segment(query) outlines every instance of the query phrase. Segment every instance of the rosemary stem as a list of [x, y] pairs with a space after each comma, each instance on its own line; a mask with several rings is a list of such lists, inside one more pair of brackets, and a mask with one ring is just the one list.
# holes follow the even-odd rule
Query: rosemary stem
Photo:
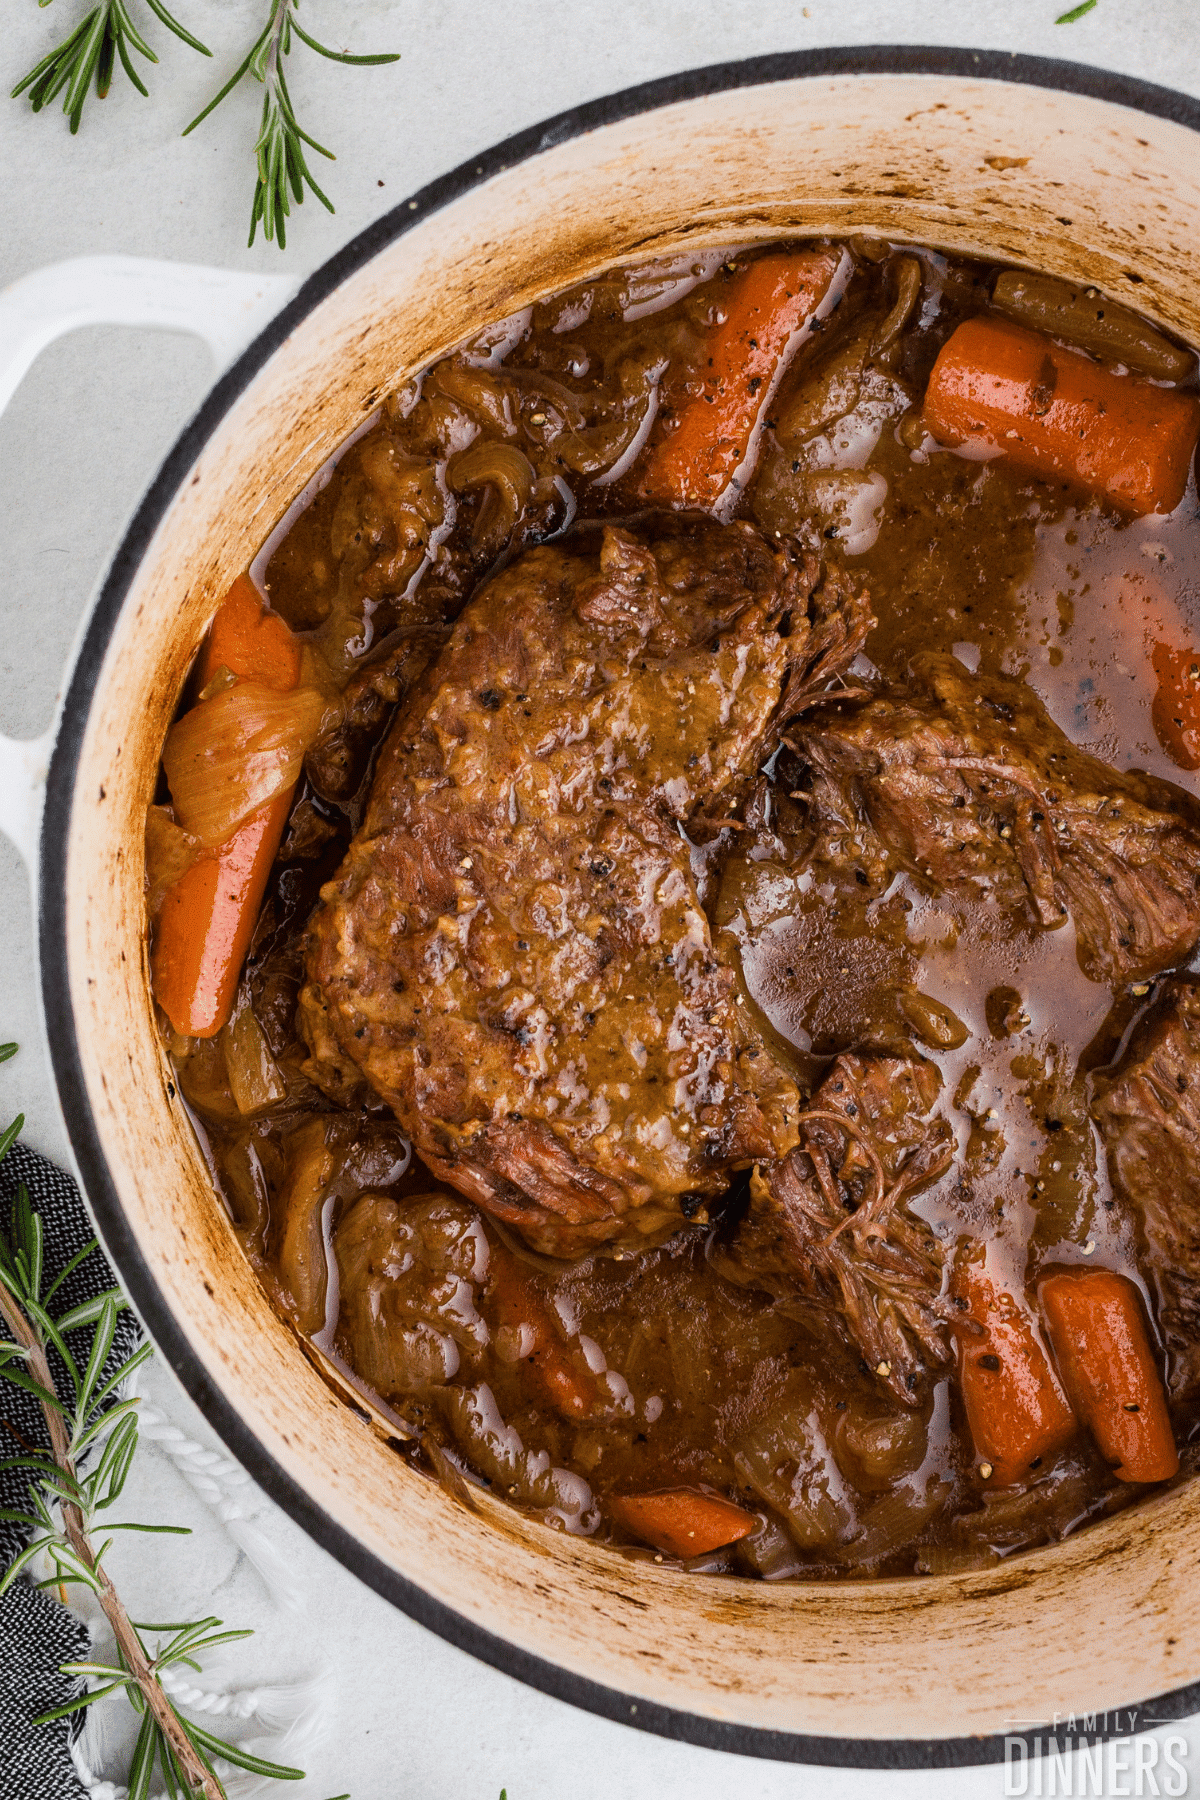
[[276, 13], [274, 18], [271, 44], [265, 67], [266, 85], [272, 88], [278, 71], [282, 37], [289, 18], [291, 0], [276, 0]]
[[[206, 1800], [225, 1800], [221, 1784], [201, 1760], [145, 1654], [142, 1644], [116, 1591], [102, 1566], [98, 1566], [79, 1506], [63, 1498], [61, 1505], [64, 1529], [73, 1550], [99, 1582], [99, 1602], [113, 1630], [119, 1652], [189, 1784], [189, 1792]], [[14, 1340], [28, 1351], [27, 1373], [50, 1393], [57, 1391], [40, 1334], [0, 1283], [0, 1313]], [[53, 1409], [43, 1405], [53, 1456], [60, 1469], [74, 1480], [76, 1474], [63, 1417]]]

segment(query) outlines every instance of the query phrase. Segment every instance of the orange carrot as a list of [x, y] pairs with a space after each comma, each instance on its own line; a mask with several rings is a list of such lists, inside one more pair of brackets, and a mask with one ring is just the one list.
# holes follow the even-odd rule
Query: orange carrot
[[1152, 707], [1152, 720], [1159, 742], [1179, 767], [1189, 770], [1200, 768], [1200, 656], [1191, 651], [1175, 649], [1165, 641], [1158, 641], [1152, 649], [1152, 665], [1158, 684]]
[[262, 598], [247, 574], [242, 575], [235, 580], [213, 619], [199, 660], [198, 687], [203, 690], [222, 666], [239, 679], [255, 680], [287, 692], [294, 688], [300, 679], [301, 653], [298, 641], [280, 616], [266, 610]]
[[1074, 1269], [1046, 1277], [1039, 1286], [1039, 1297], [1064, 1385], [1079, 1415], [1091, 1431], [1104, 1457], [1122, 1479], [1133, 1482], [1158, 1482], [1176, 1474], [1179, 1464], [1163, 1384], [1136, 1285], [1127, 1278], [1107, 1269]]
[[726, 1499], [689, 1489], [676, 1489], [637, 1495], [611, 1495], [606, 1504], [613, 1517], [632, 1533], [662, 1552], [684, 1558], [705, 1554], [748, 1536], [759, 1523], [754, 1515]]
[[527, 1364], [549, 1403], [565, 1417], [576, 1420], [590, 1417], [595, 1408], [597, 1395], [592, 1376], [577, 1368], [563, 1337], [557, 1316], [541, 1295], [516, 1257], [504, 1245], [492, 1243], [489, 1254], [488, 1283], [499, 1325], [508, 1329], [531, 1334], [533, 1346], [527, 1350]]
[[955, 447], [970, 442], [996, 445], [1015, 465], [1044, 477], [1064, 477], [1135, 515], [1173, 511], [1182, 498], [1200, 430], [1200, 398], [1106, 370], [1081, 353], [1061, 346], [1039, 333], [996, 318], [978, 316], [961, 324], [942, 348], [929, 379], [924, 405], [925, 426], [938, 441]]
[[[155, 931], [151, 963], [153, 991], [177, 1032], [193, 1037], [212, 1038], [227, 1023], [270, 873], [286, 825], [293, 789], [277, 795], [245, 819], [221, 844], [201, 854], [165, 896]], [[286, 692], [296, 687], [301, 671], [300, 645], [282, 619], [270, 613], [247, 575], [236, 579], [215, 615], [198, 662], [198, 686], [202, 689], [223, 666], [237, 679], [254, 680]]]
[[722, 290], [723, 320], [708, 336], [701, 391], [684, 402], [674, 430], [661, 436], [649, 456], [641, 491], [650, 501], [685, 506], [708, 506], [720, 496], [746, 455], [753, 428], [794, 333], [816, 309], [828, 289], [841, 260], [838, 251], [824, 250], [762, 257], [750, 263]]
[[248, 817], [226, 841], [198, 858], [165, 896], [155, 932], [151, 964], [154, 995], [177, 1031], [186, 1036], [213, 1038], [230, 1017], [243, 962], [250, 945], [267, 881], [286, 825], [291, 799], [291, 791], [279, 795]]
[[1076, 1419], [1036, 1334], [1034, 1324], [1022, 1301], [995, 1281], [981, 1265], [968, 1264], [957, 1270], [953, 1287], [956, 1299], [967, 1304], [954, 1321], [960, 1380], [971, 1435], [981, 1463], [991, 1465], [991, 1478], [1000, 1486], [1026, 1479], [1031, 1469], [1062, 1447], [1076, 1430]]

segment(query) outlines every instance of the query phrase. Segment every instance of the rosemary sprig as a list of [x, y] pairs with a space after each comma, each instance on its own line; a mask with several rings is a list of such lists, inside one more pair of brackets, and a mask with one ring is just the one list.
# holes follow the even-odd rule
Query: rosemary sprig
[[[50, 1444], [0, 1461], [0, 1469], [30, 1471], [29, 1511], [0, 1510], [0, 1519], [27, 1527], [30, 1538], [0, 1579], [0, 1595], [41, 1555], [54, 1570], [38, 1587], [84, 1585], [96, 1595], [114, 1633], [116, 1662], [82, 1661], [62, 1665], [62, 1673], [98, 1683], [80, 1697], [41, 1715], [34, 1723], [44, 1723], [80, 1712], [106, 1695], [123, 1690], [141, 1721], [128, 1779], [129, 1800], [146, 1800], [157, 1764], [171, 1800], [227, 1800], [214, 1758], [275, 1780], [303, 1780], [303, 1771], [265, 1762], [181, 1715], [161, 1685], [160, 1672], [182, 1663], [196, 1670], [201, 1653], [253, 1634], [226, 1630], [215, 1616], [180, 1624], [138, 1624], [130, 1618], [102, 1562], [118, 1530], [188, 1535], [184, 1528], [104, 1519], [122, 1493], [138, 1445], [137, 1400], [121, 1397], [121, 1384], [152, 1352], [148, 1342], [110, 1368], [119, 1315], [128, 1305], [116, 1287], [64, 1312], [51, 1313], [51, 1300], [65, 1277], [99, 1248], [93, 1237], [49, 1286], [43, 1280], [43, 1223], [21, 1184], [14, 1203], [9, 1234], [0, 1229], [0, 1320], [9, 1336], [0, 1340], [0, 1381], [23, 1389], [39, 1400]], [[19, 1116], [0, 1137], [0, 1159], [7, 1153], [24, 1123]], [[65, 1384], [56, 1383], [48, 1357], [53, 1348], [65, 1369]], [[15, 1053], [15, 1044], [0, 1046], [0, 1063]], [[90, 1340], [75, 1336], [91, 1327]]]
[[[159, 60], [130, 17], [129, 0], [100, 0], [62, 41], [25, 76], [11, 92], [14, 99], [28, 89], [33, 112], [39, 112], [65, 88], [63, 110], [69, 116], [72, 135], [77, 132], [93, 74], [97, 98], [104, 99], [108, 93], [118, 56], [131, 83], [145, 97], [149, 93], [131, 61], [131, 49], [153, 64]], [[144, 0], [151, 11], [177, 37], [204, 56], [213, 53], [170, 14], [162, 0]], [[42, 6], [50, 0], [38, 0]]]
[[299, 0], [271, 0], [271, 11], [263, 30], [236, 72], [184, 131], [184, 137], [194, 130], [248, 74], [263, 85], [264, 92], [259, 134], [255, 147], [256, 175], [249, 240], [252, 246], [260, 221], [267, 240], [275, 238], [282, 250], [286, 245], [286, 220], [290, 213], [290, 197], [302, 205], [306, 186], [331, 213], [336, 209], [312, 176], [305, 159], [304, 146], [333, 161], [333, 153], [310, 136], [297, 121], [282, 66], [292, 47], [292, 33], [320, 56], [348, 65], [376, 65], [400, 60], [396, 53], [362, 54], [335, 51], [305, 32], [295, 15]]

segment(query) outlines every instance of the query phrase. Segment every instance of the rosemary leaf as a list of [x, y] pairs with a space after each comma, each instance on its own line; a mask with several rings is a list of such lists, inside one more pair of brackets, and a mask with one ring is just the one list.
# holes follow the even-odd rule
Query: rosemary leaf
[[26, 1296], [24, 1304], [27, 1314], [46, 1339], [54, 1345], [63, 1363], [76, 1394], [79, 1390], [80, 1378], [77, 1366], [56, 1324], [30, 1294]]
[[33, 1210], [26, 1187], [19, 1183], [14, 1208], [14, 1235], [17, 1240], [17, 1252], [15, 1260], [22, 1273], [26, 1294], [32, 1303], [40, 1301], [44, 1243], [41, 1219]]
[[0, 1460], [0, 1473], [11, 1469], [24, 1468], [44, 1472], [57, 1466], [49, 1452], [9, 1458]]
[[276, 1764], [254, 1756], [236, 1744], [232, 1744], [213, 1735], [192, 1721], [185, 1721], [185, 1730], [197, 1745], [251, 1773], [277, 1780], [303, 1780], [306, 1772], [289, 1766]]
[[256, 173], [248, 243], [252, 246], [260, 223], [265, 237], [286, 248], [286, 222], [291, 210], [290, 196], [300, 206], [308, 189], [332, 214], [334, 205], [312, 177], [303, 154], [303, 145], [333, 161], [333, 153], [300, 127], [288, 90], [282, 63], [290, 51], [293, 30], [298, 39], [324, 58], [340, 63], [361, 66], [399, 61], [398, 53], [355, 54], [333, 50], [302, 30], [295, 13], [300, 0], [272, 0], [266, 25], [233, 75], [183, 132], [185, 136], [195, 129], [248, 74], [265, 87], [259, 130], [254, 149]]
[[62, 1417], [67, 1417], [67, 1410], [52, 1393], [41, 1384], [18, 1370], [3, 1364], [0, 1368], [0, 1381], [5, 1381], [22, 1388], [34, 1395], [42, 1406], [52, 1410]]
[[[131, 84], [145, 97], [149, 94], [131, 59], [131, 50], [152, 64], [159, 60], [130, 14], [128, 0], [100, 0], [78, 25], [11, 90], [14, 98], [28, 91], [32, 110], [38, 113], [65, 88], [63, 111], [67, 114], [72, 134], [77, 133], [93, 76], [97, 98], [107, 97], [118, 57]], [[171, 14], [161, 0], [145, 0], [151, 12], [179, 39], [200, 53], [210, 57], [212, 53]], [[11, 1055], [16, 1047], [2, 1046]]]
[[78, 1504], [82, 1495], [81, 1485], [75, 1476], [62, 1469], [56, 1464], [50, 1464], [42, 1467], [41, 1476], [43, 1490], [52, 1489], [54, 1498], [59, 1499], [65, 1498], [73, 1503]]
[[175, 1535], [193, 1535], [190, 1528], [132, 1522], [121, 1522], [119, 1523], [106, 1523], [105, 1529], [111, 1532], [120, 1531], [131, 1531], [143, 1533]]
[[[43, 1304], [47, 1306], [60, 1285], [98, 1248], [98, 1238], [92, 1237], [67, 1263], [42, 1296]], [[61, 1318], [59, 1322], [60, 1329], [64, 1329]], [[119, 1290], [112, 1290], [115, 1294]]]
[[40, 1520], [30, 1515], [16, 1510], [4, 1508], [0, 1510], [0, 1522], [20, 1523], [34, 1529], [40, 1524]]
[[92, 1507], [94, 1511], [105, 1510], [121, 1496], [137, 1446], [138, 1428], [136, 1415], [131, 1413], [121, 1420], [106, 1442], [99, 1461], [90, 1479], [93, 1494]]
[[[67, 1717], [84, 1710], [95, 1702], [120, 1689], [126, 1685], [127, 1676], [120, 1680], [112, 1681], [103, 1687], [89, 1690], [78, 1698], [34, 1717], [30, 1722], [33, 1725], [46, 1724], [58, 1719]], [[63, 1664], [63, 1673], [67, 1672], [67, 1666]]]
[[171, 15], [161, 0], [145, 0], [152, 12], [183, 42], [191, 48], [202, 54], [211, 58], [212, 53], [204, 44], [185, 29], [180, 22]]
[[167, 1800], [186, 1800], [187, 1794], [186, 1785], [181, 1789], [176, 1775], [177, 1765], [169, 1746], [164, 1740], [160, 1740], [159, 1750], [160, 1764], [166, 1789]]
[[97, 1324], [87, 1365], [79, 1385], [76, 1403], [77, 1418], [85, 1424], [89, 1419], [95, 1405], [93, 1400], [102, 1371], [110, 1353], [115, 1336], [117, 1317], [116, 1306], [110, 1299], [105, 1301]]
[[129, 1772], [128, 1785], [128, 1800], [147, 1800], [156, 1757], [157, 1743], [153, 1716], [147, 1711], [140, 1727]]
[[165, 1627], [148, 1627], [144, 1629], [176, 1629], [177, 1635], [166, 1647], [161, 1649], [155, 1659], [157, 1664], [166, 1665], [182, 1656], [185, 1652], [191, 1649], [195, 1640], [209, 1630], [220, 1627], [224, 1622], [212, 1615], [202, 1619], [185, 1624], [175, 1628]]
[[72, 1454], [79, 1455], [111, 1427], [116, 1419], [135, 1411], [140, 1403], [137, 1399], [131, 1398], [111, 1407], [94, 1421], [86, 1431], [79, 1432], [72, 1440]]
[[[129, 1620], [136, 1631], [145, 1633], [190, 1631], [197, 1628], [196, 1622], [174, 1623], [158, 1623]], [[207, 1626], [221, 1623], [216, 1618], [200, 1622]]]
[[[253, 1636], [253, 1631], [246, 1629], [235, 1629], [211, 1634], [189, 1645], [188, 1656], [197, 1655], [226, 1643], [240, 1640]], [[166, 1667], [189, 1658], [180, 1653], [172, 1656], [162, 1656], [156, 1659], [157, 1666]]]
[[4, 1157], [24, 1126], [24, 1115], [22, 1114], [16, 1117], [9, 1126], [0, 1136], [0, 1160]]
[[13, 1561], [0, 1579], [0, 1596], [2, 1596], [17, 1578], [26, 1565], [38, 1555], [45, 1546], [45, 1539], [37, 1539], [29, 1544]]
[[399, 53], [354, 54], [347, 52], [337, 52], [322, 44], [305, 32], [294, 12], [290, 21], [290, 26], [297, 36], [312, 49], [325, 58], [345, 64], [359, 66], [381, 65], [399, 60]]
[[[109, 1376], [95, 1392], [88, 1409], [89, 1415], [108, 1400], [114, 1391], [134, 1370], [142, 1365], [153, 1353], [153, 1347], [147, 1340]], [[126, 1405], [137, 1405], [135, 1400], [122, 1403]], [[106, 1417], [111, 1418], [114, 1413], [108, 1413]]]

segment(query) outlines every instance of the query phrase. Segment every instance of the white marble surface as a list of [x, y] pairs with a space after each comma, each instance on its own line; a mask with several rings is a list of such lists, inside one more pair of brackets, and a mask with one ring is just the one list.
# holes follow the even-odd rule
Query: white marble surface
[[[310, 0], [303, 13], [310, 29], [349, 49], [401, 49], [400, 65], [351, 72], [297, 51], [292, 87], [303, 122], [340, 154], [319, 176], [339, 208], [332, 219], [311, 200], [294, 220], [285, 264], [273, 247], [244, 248], [257, 96], [246, 90], [186, 143], [177, 135], [250, 40], [263, 0], [176, 0], [176, 9], [217, 54], [211, 64], [191, 54], [152, 20], [147, 29], [164, 60], [148, 72], [152, 104], [118, 80], [104, 108], [91, 106], [75, 140], [58, 113], [32, 118], [23, 102], [0, 105], [0, 285], [58, 258], [112, 249], [248, 268], [311, 270], [386, 207], [475, 151], [570, 104], [675, 70], [751, 54], [837, 43], [918, 42], [997, 47], [1073, 58], [1200, 93], [1196, 0], [1105, 0], [1073, 26], [1053, 24], [1066, 0], [810, 0], [760, 0], [754, 8], [707, 0], [561, 0], [553, 7], [514, 0]], [[841, 1800], [982, 1800], [1005, 1791], [999, 1768], [884, 1775], [775, 1765], [675, 1745], [578, 1713], [478, 1664], [408, 1621], [347, 1575], [251, 1487], [241, 1495], [283, 1555], [304, 1601], [300, 1613], [279, 1611], [251, 1567], [159, 1448], [147, 1447], [135, 1480], [139, 1514], [195, 1524], [192, 1540], [125, 1540], [118, 1568], [136, 1603], [158, 1613], [194, 1606], [258, 1630], [230, 1668], [233, 1685], [299, 1680], [327, 1670], [324, 1739], [303, 1751], [310, 1779], [288, 1790], [304, 1800], [349, 1790], [356, 1800], [493, 1800], [504, 1785], [510, 1800], [685, 1800], [794, 1800], [809, 1795]], [[60, 671], [79, 618], [131, 506], [210, 380], [205, 352], [184, 338], [91, 329], [55, 346], [37, 365], [0, 424], [0, 728], [30, 736], [49, 724]], [[0, 843], [0, 909], [6, 951], [0, 983], [0, 1035], [19, 1037], [24, 1053], [0, 1072], [0, 1112], [26, 1111], [28, 1142], [65, 1161], [65, 1139], [41, 1045], [26, 880], [16, 857]], [[42, 11], [28, 0], [6, 0], [0, 90], [5, 92], [82, 9], [72, 0]], [[212, 1435], [162, 1370], [150, 1374], [151, 1397], [205, 1444]], [[1200, 1721], [1189, 1722], [1190, 1767], [1200, 1772]], [[1133, 1777], [1111, 1773], [1105, 1792], [1134, 1792]]]

